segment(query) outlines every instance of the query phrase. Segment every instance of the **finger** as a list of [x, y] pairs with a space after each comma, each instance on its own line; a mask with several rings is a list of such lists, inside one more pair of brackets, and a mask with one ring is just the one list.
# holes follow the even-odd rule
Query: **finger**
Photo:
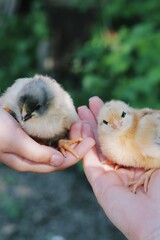
[[100, 110], [104, 104], [102, 100], [98, 97], [93, 97], [89, 99], [89, 107], [93, 114], [95, 118], [96, 120], [99, 113]]
[[97, 126], [97, 123], [95, 118], [94, 117], [92, 113], [87, 106], [82, 106], [78, 108], [78, 114], [81, 120], [89, 122], [90, 125], [94, 128], [98, 127]]
[[11, 153], [21, 157], [25, 159], [29, 159], [30, 161], [39, 162], [45, 162], [50, 163], [54, 158], [54, 163], [62, 164], [64, 159], [61, 153], [54, 149], [46, 146], [41, 145], [36, 142], [25, 133], [20, 126], [8, 113], [1, 109], [2, 113], [2, 123], [5, 122], [8, 127], [5, 126], [5, 127], [1, 129], [1, 135], [4, 136], [3, 139], [4, 140], [1, 145], [1, 148], [2, 152], [9, 153], [7, 154]]
[[97, 129], [97, 123], [95, 118], [90, 110], [85, 106], [82, 106], [78, 108], [78, 114], [81, 120], [86, 121], [91, 125], [94, 135], [94, 137], [96, 141], [97, 142], [98, 142]]
[[43, 162], [48, 163], [53, 159], [56, 161], [54, 162], [59, 161], [57, 162], [62, 163], [64, 159], [61, 153], [53, 148], [42, 145], [41, 145], [35, 141], [23, 131], [19, 124], [6, 112], [4, 110], [2, 116], [6, 116], [4, 115], [7, 114], [9, 115], [5, 118], [12, 131], [9, 131], [4, 128], [4, 132], [2, 135], [6, 136], [6, 138], [3, 145], [4, 145], [2, 149], [4, 153], [13, 153], [23, 158], [28, 159], [31, 161], [38, 162]]
[[70, 131], [70, 137], [71, 139], [75, 139], [80, 137], [85, 138], [92, 138], [94, 137], [93, 134], [92, 130], [88, 122], [84, 122], [78, 121], [80, 122], [77, 122], [73, 124], [72, 125]]
[[159, 184], [160, 174], [160, 170], [156, 170], [152, 175], [149, 182], [148, 188], [147, 195], [153, 199], [158, 200], [156, 201], [160, 201], [160, 191]]
[[86, 106], [81, 106], [83, 107], [79, 107], [78, 112], [79, 115], [81, 119], [88, 122], [91, 126], [91, 129], [88, 125], [87, 129], [86, 127], [87, 131], [83, 131], [84, 134], [88, 135], [88, 137], [92, 137], [93, 139], [93, 136], [96, 141], [96, 145], [97, 151], [99, 155], [99, 160], [102, 161], [104, 160], [104, 157], [102, 155], [98, 142], [97, 125], [97, 123], [92, 113]]
[[[83, 124], [82, 122], [82, 128], [83, 136], [89, 137], [97, 139], [97, 132], [93, 131], [93, 130], [89, 124], [84, 122]], [[96, 146], [95, 144], [97, 155], [98, 153], [98, 157], [100, 162], [104, 162], [105, 160], [105, 159], [101, 152], [100, 147], [98, 143], [98, 141], [96, 141]]]
[[94, 134], [90, 125], [88, 122], [82, 122], [82, 137], [85, 138], [89, 137], [90, 138], [94, 138]]
[[27, 134], [20, 129], [17, 129], [15, 141], [12, 141], [9, 151], [11, 151], [21, 157], [29, 160], [32, 161], [40, 163], [40, 162], [49, 163], [52, 159], [56, 159], [63, 162], [63, 157], [61, 153], [55, 149], [47, 146], [41, 145], [28, 136]]
[[[81, 160], [89, 150], [95, 145], [95, 141], [91, 138], [85, 138], [85, 139], [74, 147], [74, 150], [79, 156]], [[63, 164], [63, 169], [66, 168], [67, 168], [75, 164], [80, 160], [78, 159], [70, 153], [68, 152], [66, 152], [66, 157]]]
[[[94, 138], [94, 134], [90, 125], [88, 122], [81, 122], [77, 123], [73, 125], [72, 125], [70, 133], [71, 140], [73, 137], [73, 139], [76, 138], [80, 137], [85, 138]], [[105, 160], [103, 154], [102, 156], [100, 149], [99, 151], [99, 147], [97, 143], [96, 146], [96, 148], [99, 155], [99, 159], [100, 161], [104, 161]]]
[[82, 122], [80, 121], [73, 123], [70, 129], [70, 131], [69, 135], [70, 139], [75, 139], [81, 137], [82, 137]]
[[12, 168], [17, 171], [22, 172], [29, 172], [42, 173], [46, 173], [53, 172], [58, 170], [57, 168], [47, 164], [39, 163], [41, 164], [33, 162], [27, 159], [22, 158], [14, 154], [4, 154], [1, 159], [1, 162], [8, 166], [8, 167]]

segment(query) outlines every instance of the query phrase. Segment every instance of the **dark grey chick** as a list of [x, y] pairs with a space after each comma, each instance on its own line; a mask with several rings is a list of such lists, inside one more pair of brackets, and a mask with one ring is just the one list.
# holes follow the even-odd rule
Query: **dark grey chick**
[[32, 78], [23, 78], [16, 80], [12, 86], [8, 88], [1, 98], [3, 104], [3, 108], [14, 116], [18, 122], [19, 122], [26, 133], [39, 142], [49, 145], [55, 146], [59, 144], [60, 150], [64, 153], [64, 149], [69, 151], [78, 158], [78, 156], [69, 145], [80, 141], [83, 139], [76, 139], [72, 141], [70, 140], [66, 141], [60, 139], [65, 139], [68, 135], [69, 130], [72, 123], [78, 120], [78, 116], [75, 109], [73, 102], [69, 94], [53, 79], [40, 75], [36, 75]]

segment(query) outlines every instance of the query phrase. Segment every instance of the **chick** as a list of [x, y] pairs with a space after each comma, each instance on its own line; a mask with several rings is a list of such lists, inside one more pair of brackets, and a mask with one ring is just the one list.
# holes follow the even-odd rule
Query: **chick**
[[69, 94], [53, 79], [40, 75], [36, 75], [32, 78], [23, 78], [16, 80], [14, 84], [6, 90], [6, 92], [2, 95], [1, 100], [3, 104], [3, 108], [7, 111], [14, 116], [14, 117], [20, 124], [26, 133], [39, 142], [43, 143], [50, 146], [59, 147], [63, 154], [65, 155], [65, 150], [71, 151], [70, 152], [79, 159], [79, 157], [76, 153], [70, 146], [71, 144], [79, 142], [83, 139], [80, 138], [72, 140], [65, 140], [68, 136], [69, 129], [72, 123], [78, 120], [78, 116], [74, 107], [73, 102]]
[[146, 108], [147, 109], [135, 109], [130, 107], [125, 103], [121, 101], [112, 100], [112, 101], [105, 103], [99, 113], [98, 120], [98, 136], [101, 150], [103, 155], [116, 164], [128, 167], [140, 168], [144, 168], [145, 172], [143, 176], [138, 180], [128, 184], [133, 186], [133, 192], [135, 192], [140, 185], [144, 185], [144, 190], [147, 191], [148, 182], [152, 174], [156, 169], [160, 167], [160, 111]]

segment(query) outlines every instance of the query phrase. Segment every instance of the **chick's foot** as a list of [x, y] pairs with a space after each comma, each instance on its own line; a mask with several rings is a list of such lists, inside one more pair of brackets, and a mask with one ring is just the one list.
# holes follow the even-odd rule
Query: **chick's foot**
[[116, 171], [121, 168], [121, 166], [117, 164], [110, 161], [111, 160], [106, 159], [106, 160], [101, 161], [102, 166], [103, 164], [104, 169], [108, 170], [108, 166], [109, 167], [114, 170]]
[[138, 187], [142, 186], [143, 184], [144, 188], [144, 191], [147, 192], [149, 181], [151, 177], [151, 176], [156, 169], [151, 169], [147, 171], [137, 180], [133, 181], [131, 181], [129, 182], [129, 186], [132, 186], [133, 187], [132, 190], [133, 193], [136, 193]]
[[5, 110], [7, 112], [18, 122], [15, 112], [11, 110], [8, 106], [4, 105], [2, 106], [3, 110]]
[[7, 107], [9, 106], [4, 105], [2, 106], [3, 110], [4, 110], [10, 114], [12, 115], [13, 111], [9, 108]]
[[77, 139], [67, 140], [63, 139], [59, 140], [58, 145], [61, 152], [65, 157], [66, 155], [66, 151], [70, 152], [70, 153], [76, 157], [78, 159], [80, 159], [79, 155], [75, 152], [71, 146], [73, 144], [75, 144], [80, 142], [84, 139], [82, 138], [75, 138]]

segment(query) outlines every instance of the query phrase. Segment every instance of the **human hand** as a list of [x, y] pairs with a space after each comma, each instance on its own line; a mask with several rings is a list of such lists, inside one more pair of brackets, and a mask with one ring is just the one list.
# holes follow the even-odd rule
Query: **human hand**
[[[60, 152], [50, 147], [42, 145], [36, 142], [25, 133], [15, 119], [6, 112], [0, 107], [0, 137], [1, 141], [0, 146], [0, 162], [1, 162], [18, 171], [22, 171], [22, 172], [26, 171], [40, 173], [47, 173], [62, 170], [74, 164], [79, 161], [73, 155], [67, 152], [65, 159]], [[86, 152], [94, 145], [94, 139], [86, 138], [80, 143], [75, 146], [75, 151], [80, 155], [78, 156], [83, 157]], [[72, 126], [72, 131], [76, 133], [77, 125], [78, 125], [80, 129], [80, 123], [77, 123]]]
[[92, 187], [96, 197], [99, 203], [104, 210], [106, 214], [115, 225], [115, 226], [121, 230], [128, 239], [135, 240], [143, 239], [148, 240], [160, 239], [160, 189], [159, 184], [160, 174], [159, 170], [155, 171], [150, 180], [148, 187], [148, 191], [145, 193], [143, 187], [138, 189], [135, 195], [128, 187], [129, 182], [138, 178], [143, 172], [143, 170], [128, 168], [121, 168], [115, 171], [109, 164], [105, 164], [105, 166], [101, 163], [104, 159], [99, 149], [97, 139], [97, 116], [100, 109], [103, 105], [103, 102], [97, 96], [90, 99], [89, 109], [85, 106], [83, 106], [78, 109], [79, 117], [83, 120], [89, 122], [90, 126], [85, 127], [83, 134], [89, 137], [95, 137], [97, 144], [96, 148], [92, 148], [83, 158], [83, 164], [86, 175]]

